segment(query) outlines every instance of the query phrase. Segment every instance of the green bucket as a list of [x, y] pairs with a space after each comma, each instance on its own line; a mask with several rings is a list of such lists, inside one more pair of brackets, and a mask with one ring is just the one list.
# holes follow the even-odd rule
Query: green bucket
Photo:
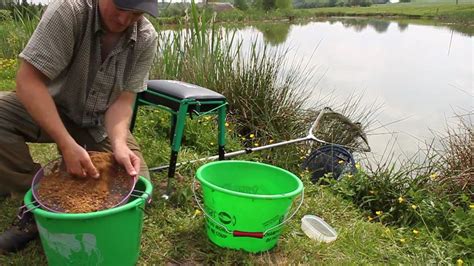
[[196, 177], [200, 181], [202, 189], [204, 206], [203, 210], [207, 218], [206, 226], [209, 239], [218, 246], [233, 249], [240, 249], [254, 253], [269, 250], [277, 244], [283, 225], [296, 213], [303, 200], [302, 194], [300, 203], [292, 215], [288, 215], [294, 199], [298, 195], [303, 193], [303, 184], [297, 176], [286, 170], [273, 166], [257, 162], [241, 161], [219, 161], [206, 164], [199, 168], [196, 173]]
[[42, 245], [49, 265], [135, 265], [139, 257], [141, 233], [143, 222], [143, 211], [145, 203], [150, 197], [152, 192], [152, 183], [143, 177], [139, 177], [135, 189], [128, 203], [118, 207], [97, 212], [76, 214], [55, 213], [41, 209], [35, 205], [31, 190], [27, 192], [24, 198], [26, 206], [34, 215], [37, 224]]

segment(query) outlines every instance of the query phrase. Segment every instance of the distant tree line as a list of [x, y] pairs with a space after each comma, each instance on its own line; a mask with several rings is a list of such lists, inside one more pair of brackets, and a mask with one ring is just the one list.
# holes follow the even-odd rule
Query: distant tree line
[[[389, 0], [234, 0], [234, 6], [241, 10], [246, 10], [250, 7], [266, 10], [278, 9], [297, 8], [301, 9], [308, 8], [328, 7], [349, 6], [369, 6], [373, 4], [385, 4], [389, 2]], [[400, 2], [410, 2], [410, 0], [400, 0]]]
[[[305, 0], [293, 0], [293, 7], [296, 8], [308, 8], [329, 7], [352, 6], [370, 6], [373, 4], [385, 4], [389, 2], [389, 0], [309, 0], [311, 1]], [[403, 0], [406, 1], [411, 1], [409, 0]]]

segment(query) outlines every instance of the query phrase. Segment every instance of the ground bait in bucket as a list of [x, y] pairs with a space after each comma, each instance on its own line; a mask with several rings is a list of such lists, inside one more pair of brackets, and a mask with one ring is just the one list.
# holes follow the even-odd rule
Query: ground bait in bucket
[[70, 213], [84, 213], [97, 211], [107, 209], [115, 206], [122, 202], [129, 194], [134, 184], [133, 178], [128, 175], [123, 167], [117, 163], [111, 153], [101, 152], [90, 152], [91, 160], [101, 175], [98, 179], [90, 177], [74, 177], [68, 174], [64, 171], [64, 167], [60, 167], [61, 159], [55, 161], [56, 165], [50, 167], [51, 171], [46, 171], [40, 180], [34, 187], [38, 202], [47, 209], [59, 212]]

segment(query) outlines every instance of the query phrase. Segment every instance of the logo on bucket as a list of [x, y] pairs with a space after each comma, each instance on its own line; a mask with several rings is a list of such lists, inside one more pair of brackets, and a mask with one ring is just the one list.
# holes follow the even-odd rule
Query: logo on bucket
[[219, 212], [218, 217], [220, 222], [226, 225], [232, 224], [235, 225], [235, 215], [234, 217], [229, 214], [225, 212]]

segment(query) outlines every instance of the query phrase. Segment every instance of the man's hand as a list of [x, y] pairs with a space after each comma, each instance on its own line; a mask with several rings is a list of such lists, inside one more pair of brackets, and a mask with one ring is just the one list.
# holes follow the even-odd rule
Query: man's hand
[[72, 144], [68, 146], [61, 149], [61, 150], [66, 167], [68, 173], [74, 176], [85, 177], [87, 176], [95, 178], [99, 178], [99, 173], [93, 164], [87, 151], [76, 143], [72, 143]]
[[98, 177], [99, 175], [96, 168], [94, 167], [88, 154], [72, 137], [68, 132], [61, 120], [54, 102], [47, 89], [46, 84], [49, 80], [46, 76], [32, 65], [25, 61], [21, 61], [16, 80], [17, 84], [16, 91], [19, 99], [33, 118], [48, 134], [55, 142], [58, 146], [64, 158], [68, 173], [78, 176], [87, 176]]
[[137, 176], [140, 170], [140, 158], [132, 151], [131, 151], [127, 145], [127, 137], [129, 133], [129, 124], [132, 114], [132, 109], [136, 95], [130, 92], [122, 92], [105, 113], [105, 124], [107, 132], [109, 136], [115, 158], [117, 162], [123, 165], [129, 175], [135, 177]]
[[138, 174], [140, 170], [140, 163], [141, 165], [140, 159], [137, 155], [126, 146], [122, 147], [116, 147], [114, 151], [114, 156], [117, 162], [123, 166], [126, 170], [129, 175], [135, 178]]

